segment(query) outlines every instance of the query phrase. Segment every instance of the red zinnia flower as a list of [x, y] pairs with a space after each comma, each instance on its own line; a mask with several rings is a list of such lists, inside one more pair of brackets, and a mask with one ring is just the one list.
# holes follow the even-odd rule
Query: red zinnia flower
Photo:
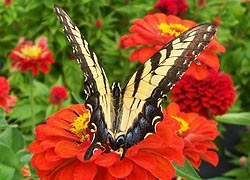
[[154, 8], [168, 15], [174, 15], [183, 16], [185, 13], [188, 7], [188, 6], [185, 0], [159, 0], [154, 6]]
[[38, 74], [40, 69], [43, 73], [48, 73], [50, 70], [48, 66], [50, 64], [54, 63], [53, 54], [48, 48], [47, 45], [47, 38], [43, 37], [45, 38], [40, 38], [37, 43], [38, 44], [33, 44], [35, 43], [29, 41], [19, 45], [13, 49], [11, 53], [8, 57], [12, 59], [13, 59], [11, 66], [15, 68], [19, 69], [23, 72], [29, 70], [31, 70], [34, 75]]
[[16, 100], [17, 100], [15, 96], [9, 96], [9, 93], [10, 89], [8, 81], [5, 78], [5, 77], [0, 76], [0, 107], [4, 109], [5, 111], [9, 112], [11, 111], [11, 107], [12, 107], [16, 104]]
[[12, 0], [4, 0], [3, 2], [5, 6], [10, 6], [12, 4]]
[[198, 169], [202, 160], [207, 162], [215, 166], [218, 164], [218, 156], [216, 152], [217, 148], [215, 144], [212, 142], [219, 134], [217, 129], [217, 125], [216, 121], [212, 120], [207, 120], [206, 118], [195, 113], [187, 113], [181, 112], [179, 106], [175, 103], [170, 103], [166, 109], [168, 116], [180, 123], [181, 128], [176, 132], [179, 136], [183, 138], [185, 143], [184, 148], [184, 155], [191, 163], [196, 169]]
[[[34, 154], [31, 160], [32, 166], [36, 168], [38, 176], [42, 179], [47, 180], [57, 179], [62, 180], [66, 180], [70, 179], [75, 180], [89, 180], [93, 179], [97, 180], [102, 179], [122, 180], [147, 179], [172, 179], [175, 175], [175, 170], [171, 163], [172, 161], [183, 165], [183, 161], [184, 157], [182, 153], [183, 147], [183, 140], [174, 133], [168, 126], [168, 122], [163, 121], [157, 125], [157, 130], [156, 134], [149, 135], [144, 140], [128, 149], [124, 159], [120, 161], [120, 155], [119, 155], [113, 151], [104, 152], [100, 149], [96, 151], [89, 161], [82, 160], [84, 155], [91, 142], [93, 136], [87, 128], [89, 113], [85, 106], [77, 104], [79, 105], [73, 105], [68, 108], [64, 108], [48, 118], [46, 124], [39, 125], [36, 129], [37, 140], [33, 141], [30, 146], [30, 151]], [[179, 124], [172, 120], [171, 127], [178, 131]]]
[[95, 26], [98, 28], [101, 28], [102, 26], [102, 21], [99, 19], [98, 18], [95, 22]]
[[[134, 25], [129, 30], [134, 34], [130, 34], [122, 36], [120, 42], [121, 47], [126, 47], [139, 46], [143, 45], [144, 46], [134, 51], [130, 56], [131, 61], [139, 60], [142, 64], [166, 44], [173, 39], [178, 36], [183, 32], [197, 25], [195, 22], [187, 20], [183, 20], [178, 17], [171, 15], [168, 16], [162, 13], [155, 13], [157, 14], [148, 15], [143, 18], [145, 19], [138, 19], [134, 21]], [[225, 48], [221, 45], [216, 42], [214, 38], [210, 43], [206, 49], [199, 54], [198, 59], [201, 63], [201, 65], [197, 65], [196, 63], [192, 62], [190, 67], [186, 73], [192, 75], [198, 79], [204, 79], [207, 75], [207, 66], [217, 71], [218, 71], [219, 67], [219, 61], [218, 56], [213, 52], [224, 52]]]
[[198, 3], [198, 6], [202, 8], [206, 6], [207, 3], [206, 0], [198, 0], [197, 5]]
[[55, 86], [51, 89], [50, 93], [50, 97], [49, 98], [50, 103], [54, 104], [55, 105], [60, 106], [63, 101], [67, 98], [67, 89], [63, 86]]
[[196, 112], [204, 116], [209, 118], [213, 115], [221, 115], [225, 114], [230, 106], [234, 103], [235, 99], [236, 93], [233, 87], [233, 83], [230, 76], [227, 74], [222, 73], [211, 70], [209, 70], [209, 74], [206, 79], [198, 80], [188, 75], [184, 75], [180, 81], [176, 85], [173, 89], [172, 92], [171, 98], [175, 100], [176, 104], [177, 102], [182, 110], [190, 112]]

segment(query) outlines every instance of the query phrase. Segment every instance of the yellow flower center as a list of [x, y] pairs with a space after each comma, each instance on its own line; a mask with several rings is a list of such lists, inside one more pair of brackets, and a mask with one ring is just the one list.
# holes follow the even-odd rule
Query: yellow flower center
[[162, 35], [169, 34], [169, 35], [177, 37], [178, 36], [183, 32], [187, 30], [189, 28], [181, 24], [170, 24], [162, 23], [157, 26], [157, 27], [161, 32]]
[[25, 47], [21, 49], [21, 51], [23, 55], [24, 56], [28, 58], [35, 58], [39, 57], [40, 53], [41, 55], [42, 50], [39, 46], [35, 45], [26, 45]]
[[188, 124], [185, 120], [179, 117], [175, 116], [170, 116], [180, 123], [180, 129], [176, 132], [178, 135], [182, 135], [181, 134], [189, 129], [189, 125]]
[[79, 137], [81, 142], [83, 142], [87, 140], [90, 140], [90, 136], [87, 132], [88, 125], [90, 114], [88, 113], [83, 113], [85, 114], [81, 115], [74, 120], [74, 121], [71, 125], [70, 131]]

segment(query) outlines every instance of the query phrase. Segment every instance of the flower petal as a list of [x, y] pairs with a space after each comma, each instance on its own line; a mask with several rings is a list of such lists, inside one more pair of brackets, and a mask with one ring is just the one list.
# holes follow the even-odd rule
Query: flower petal
[[74, 157], [78, 153], [79, 149], [77, 144], [69, 141], [61, 141], [56, 144], [55, 151], [60, 157], [65, 158], [70, 158]]
[[75, 179], [74, 176], [74, 170], [77, 164], [77, 161], [74, 161], [74, 162], [67, 164], [68, 165], [64, 167], [60, 170], [59, 179], [60, 180], [68, 180], [72, 179], [71, 180]]
[[95, 176], [97, 172], [97, 166], [95, 164], [86, 162], [86, 163], [79, 162], [78, 164], [77, 162], [74, 172], [74, 180], [90, 180], [94, 179]]
[[157, 164], [155, 157], [155, 155], [145, 152], [141, 151], [139, 151], [136, 156], [132, 157], [134, 158], [130, 160], [132, 160], [139, 166], [149, 170], [151, 169], [155, 169], [156, 167], [156, 162]]
[[133, 170], [130, 174], [130, 175], [125, 178], [125, 180], [144, 180], [148, 179], [148, 175], [149, 171], [148, 173], [147, 170], [143, 168], [138, 166], [139, 165], [133, 164]]
[[157, 166], [155, 169], [151, 170], [151, 173], [156, 177], [159, 179], [163, 180], [167, 180], [172, 179], [175, 175], [175, 169], [171, 163], [166, 159], [162, 158], [164, 157], [156, 156]]
[[117, 178], [124, 178], [129, 175], [132, 171], [133, 166], [131, 161], [128, 159], [126, 158], [121, 161], [117, 161], [113, 166], [109, 167], [108, 168], [109, 173], [113, 176]]
[[100, 156], [97, 157], [94, 162], [96, 162], [94, 163], [100, 166], [107, 167], [111, 166], [117, 161], [121, 158], [120, 157], [118, 154], [111, 152], [106, 154], [104, 153]]

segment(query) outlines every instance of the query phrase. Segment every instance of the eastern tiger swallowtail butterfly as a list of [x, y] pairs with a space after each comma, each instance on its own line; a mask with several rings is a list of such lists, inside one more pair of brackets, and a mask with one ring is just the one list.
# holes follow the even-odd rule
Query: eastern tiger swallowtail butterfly
[[197, 61], [196, 56], [208, 45], [216, 31], [216, 26], [211, 23], [201, 24], [188, 30], [164, 46], [142, 65], [136, 71], [127, 83], [123, 89], [120, 89], [119, 83], [113, 83], [111, 89], [104, 71], [97, 59], [95, 54], [90, 47], [88, 43], [75, 24], [63, 9], [55, 5], [55, 11], [67, 37], [72, 46], [74, 55], [82, 70], [85, 77], [84, 86], [84, 90], [87, 95], [85, 103], [86, 107], [90, 110], [91, 115], [88, 127], [95, 134], [91, 144], [84, 156], [84, 159], [87, 160], [93, 155], [93, 151], [101, 147], [105, 147], [108, 143], [111, 149], [120, 153], [122, 160], [124, 157], [127, 149], [141, 141], [150, 133], [155, 133], [155, 128], [157, 123], [162, 120], [161, 103], [166, 99], [166, 95], [185, 72], [193, 60]]

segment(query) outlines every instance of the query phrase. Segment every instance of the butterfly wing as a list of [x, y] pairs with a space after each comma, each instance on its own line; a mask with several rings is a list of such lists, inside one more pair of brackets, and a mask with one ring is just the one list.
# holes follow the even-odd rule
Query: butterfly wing
[[84, 90], [87, 95], [85, 103], [86, 107], [90, 110], [91, 116], [89, 123], [89, 129], [94, 132], [95, 132], [95, 136], [90, 147], [85, 154], [85, 159], [89, 159], [91, 156], [98, 143], [105, 144], [107, 136], [107, 122], [110, 123], [112, 108], [110, 103], [111, 101], [111, 93], [109, 83], [106, 77], [105, 73], [103, 69], [99, 63], [95, 54], [90, 47], [88, 43], [75, 24], [62, 8], [55, 5], [55, 10], [58, 18], [68, 39], [72, 46], [74, 55], [83, 72], [85, 77], [84, 86]]
[[191, 62], [194, 61], [201, 51], [208, 45], [216, 31], [216, 26], [211, 23], [205, 23], [192, 28], [183, 33], [178, 37], [167, 44], [142, 65], [139, 68], [127, 83], [123, 91], [123, 101], [122, 116], [120, 120], [120, 132], [126, 133], [127, 148], [142, 140], [149, 133], [155, 132], [155, 124], [162, 119], [161, 107], [160, 103], [166, 99], [166, 95], [189, 67]]

